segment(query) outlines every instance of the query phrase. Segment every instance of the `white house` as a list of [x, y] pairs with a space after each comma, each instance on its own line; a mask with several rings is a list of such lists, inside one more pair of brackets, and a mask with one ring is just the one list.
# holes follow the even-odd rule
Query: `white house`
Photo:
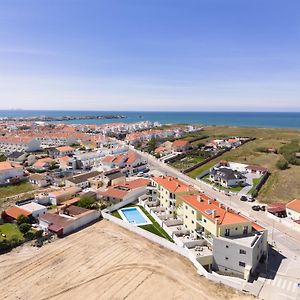
[[300, 220], [300, 199], [296, 199], [286, 204], [286, 210], [287, 216], [295, 221], [296, 221]]

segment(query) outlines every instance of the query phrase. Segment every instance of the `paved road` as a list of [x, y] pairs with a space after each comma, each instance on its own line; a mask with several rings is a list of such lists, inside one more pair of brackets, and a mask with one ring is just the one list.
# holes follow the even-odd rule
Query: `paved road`
[[273, 256], [270, 256], [268, 269], [264, 278], [259, 278], [252, 286], [253, 290], [259, 286], [257, 294], [264, 299], [270, 299], [274, 300], [285, 299], [300, 299], [300, 289], [297, 284], [300, 282], [300, 233], [292, 229], [281, 223], [274, 221], [268, 217], [265, 212], [260, 211], [256, 212], [252, 210], [253, 203], [239, 201], [239, 195], [228, 196], [223, 193], [213, 189], [204, 183], [196, 180], [161, 162], [149, 154], [141, 152], [131, 147], [129, 148], [137, 152], [148, 161], [150, 168], [158, 171], [163, 174], [180, 178], [183, 181], [199, 189], [212, 198], [214, 198], [240, 212], [246, 216], [252, 218], [259, 224], [268, 229], [268, 235], [269, 243], [274, 246], [275, 251], [271, 252]]

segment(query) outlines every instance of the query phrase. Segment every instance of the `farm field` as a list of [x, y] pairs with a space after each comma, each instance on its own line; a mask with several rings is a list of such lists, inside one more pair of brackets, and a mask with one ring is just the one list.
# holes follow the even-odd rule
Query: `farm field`
[[0, 256], [1, 298], [5, 299], [38, 300], [53, 299], [188, 299], [202, 299], [206, 300], [219, 299], [252, 299], [252, 297], [244, 295], [222, 285], [213, 283], [199, 276], [193, 266], [188, 260], [110, 222], [103, 220], [83, 230], [65, 238], [46, 245], [41, 248], [36, 248], [25, 246], [19, 248], [10, 253]]
[[256, 164], [266, 167], [270, 170], [271, 174], [268, 180], [259, 193], [258, 200], [265, 203], [278, 202], [287, 202], [300, 197], [300, 166], [291, 165], [287, 170], [279, 170], [276, 166], [276, 162], [283, 156], [280, 154], [267, 153], [259, 151], [259, 148], [273, 148], [278, 149], [282, 146], [290, 142], [294, 139], [300, 140], [300, 131], [298, 130], [265, 128], [248, 128], [219, 126], [209, 126], [201, 133], [210, 136], [206, 141], [216, 138], [220, 138], [228, 136], [243, 136], [254, 137], [257, 139], [247, 143], [236, 149], [230, 151], [189, 173], [189, 176], [194, 178], [205, 170], [213, 166], [221, 160], [233, 161], [248, 164]]

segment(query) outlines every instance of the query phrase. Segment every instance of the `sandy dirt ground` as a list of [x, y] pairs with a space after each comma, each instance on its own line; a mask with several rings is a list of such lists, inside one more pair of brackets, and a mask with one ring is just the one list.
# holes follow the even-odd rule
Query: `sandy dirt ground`
[[38, 249], [33, 247], [27, 246], [20, 247], [12, 252], [0, 256], [0, 283], [1, 299], [40, 299], [84, 299], [88, 300], [97, 299], [223, 299], [252, 299], [252, 298], [218, 284], [213, 283], [198, 275], [192, 264], [186, 259], [176, 254], [118, 226], [108, 221], [103, 220], [79, 232], [62, 239], [57, 240]]

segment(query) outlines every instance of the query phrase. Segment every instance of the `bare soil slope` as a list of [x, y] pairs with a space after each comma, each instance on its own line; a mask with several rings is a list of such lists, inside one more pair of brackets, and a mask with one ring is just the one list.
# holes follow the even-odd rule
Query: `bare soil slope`
[[1, 299], [73, 299], [204, 299], [248, 299], [252, 298], [218, 284], [213, 283], [199, 276], [190, 262], [184, 258], [122, 228], [108, 221], [101, 221], [88, 228], [70, 236], [46, 245], [40, 249], [24, 246], [10, 253], [0, 256], [0, 281]]

